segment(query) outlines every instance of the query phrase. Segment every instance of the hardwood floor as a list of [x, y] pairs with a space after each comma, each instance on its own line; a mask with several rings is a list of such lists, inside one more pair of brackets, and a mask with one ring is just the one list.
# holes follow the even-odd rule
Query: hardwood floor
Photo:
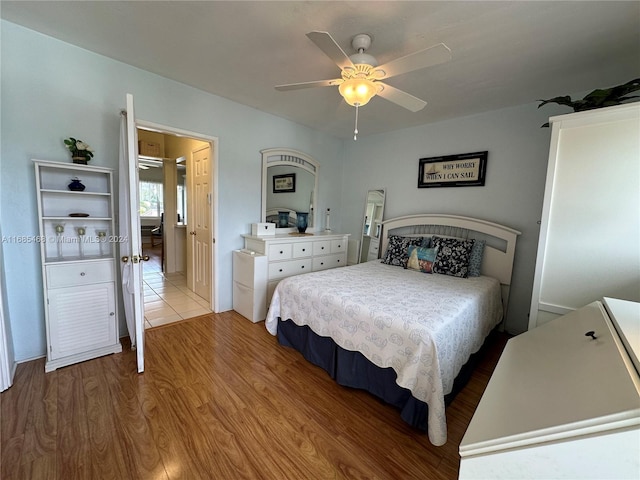
[[497, 337], [468, 384], [447, 409], [449, 441], [442, 447], [431, 446], [426, 435], [409, 428], [400, 418], [397, 411], [364, 392], [338, 386], [322, 370], [306, 362], [298, 352], [282, 346], [265, 329], [263, 323], [253, 324], [233, 311], [201, 317], [146, 330], [146, 372], [140, 376], [135, 371], [135, 354], [125, 344], [123, 353], [106, 356], [44, 374], [44, 359], [19, 364], [14, 385], [0, 395], [0, 479], [15, 479], [297, 479], [456, 479], [459, 465], [458, 446], [507, 338]]

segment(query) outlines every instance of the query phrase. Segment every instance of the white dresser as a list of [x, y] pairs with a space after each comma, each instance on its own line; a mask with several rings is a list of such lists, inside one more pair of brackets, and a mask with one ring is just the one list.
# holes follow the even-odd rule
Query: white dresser
[[460, 479], [635, 479], [640, 478], [640, 383], [638, 358], [640, 350], [640, 303], [605, 298], [602, 302], [595, 302], [509, 340], [460, 445]]
[[268, 277], [267, 255], [245, 250], [235, 250], [233, 254], [233, 309], [240, 314], [254, 323], [264, 320], [266, 317], [267, 305], [266, 300]]
[[[267, 279], [266, 292], [264, 296], [254, 290], [254, 298], [262, 302], [261, 298], [266, 298], [264, 316], [257, 320], [264, 320], [268, 306], [276, 286], [282, 278], [305, 273], [346, 266], [347, 260], [348, 234], [338, 234], [330, 232], [321, 232], [302, 236], [285, 234], [281, 235], [265, 236], [243, 235], [245, 243], [245, 250], [256, 254], [267, 255]], [[246, 279], [246, 275], [234, 267], [234, 285], [241, 274]], [[234, 306], [236, 302], [235, 289], [234, 291]]]

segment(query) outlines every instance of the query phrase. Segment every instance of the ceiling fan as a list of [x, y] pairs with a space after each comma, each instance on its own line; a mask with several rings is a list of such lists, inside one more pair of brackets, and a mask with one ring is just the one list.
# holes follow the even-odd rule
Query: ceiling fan
[[[381, 81], [392, 77], [449, 61], [451, 57], [451, 50], [443, 43], [401, 57], [379, 66], [377, 60], [372, 55], [365, 53], [372, 43], [372, 37], [367, 34], [359, 34], [354, 36], [351, 43], [356, 53], [349, 57], [331, 36], [328, 32], [314, 31], [307, 34], [309, 39], [340, 67], [342, 78], [281, 85], [274, 87], [280, 91], [284, 91], [315, 87], [332, 86], [338, 86], [340, 93], [348, 104], [357, 108], [368, 103], [371, 98], [376, 95], [414, 112], [421, 110], [427, 102], [385, 83]], [[356, 135], [357, 133], [357, 109], [356, 111]]]

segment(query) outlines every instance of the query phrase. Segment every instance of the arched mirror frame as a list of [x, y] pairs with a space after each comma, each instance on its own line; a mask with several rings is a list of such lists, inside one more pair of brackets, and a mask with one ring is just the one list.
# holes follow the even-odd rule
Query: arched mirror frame
[[[308, 231], [315, 231], [316, 221], [316, 213], [319, 171], [319, 164], [315, 159], [308, 155], [296, 150], [285, 148], [273, 148], [269, 149], [261, 150], [262, 158], [262, 203], [261, 222], [267, 222], [267, 192], [270, 187], [268, 168], [275, 166], [288, 166], [298, 168], [310, 173], [314, 176], [314, 185], [313, 190], [310, 194], [309, 217]], [[277, 228], [275, 233], [288, 233], [298, 231], [294, 226], [290, 228]], [[284, 208], [289, 209], [283, 205], [275, 205], [272, 209]], [[294, 216], [296, 213], [290, 210]]]
[[[382, 223], [386, 198], [386, 192], [384, 188], [379, 188], [375, 189], [369, 189], [365, 198], [365, 203], [358, 256], [358, 263], [365, 262], [371, 260], [370, 256], [371, 248], [371, 243], [378, 246], [375, 250], [375, 258], [379, 258], [380, 254], [379, 250], [381, 237]], [[379, 198], [379, 208], [375, 207]], [[370, 202], [373, 204], [371, 208], [369, 206]]]

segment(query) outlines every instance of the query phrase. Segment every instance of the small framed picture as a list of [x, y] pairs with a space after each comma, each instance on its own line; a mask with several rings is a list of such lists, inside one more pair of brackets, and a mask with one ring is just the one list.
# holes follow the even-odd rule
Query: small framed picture
[[273, 175], [273, 193], [295, 192], [295, 183], [296, 173], [289, 173], [291, 174]]
[[419, 169], [418, 188], [449, 187], [474, 186], [484, 186], [486, 174], [488, 151], [428, 158], [423, 158], [419, 160]]

